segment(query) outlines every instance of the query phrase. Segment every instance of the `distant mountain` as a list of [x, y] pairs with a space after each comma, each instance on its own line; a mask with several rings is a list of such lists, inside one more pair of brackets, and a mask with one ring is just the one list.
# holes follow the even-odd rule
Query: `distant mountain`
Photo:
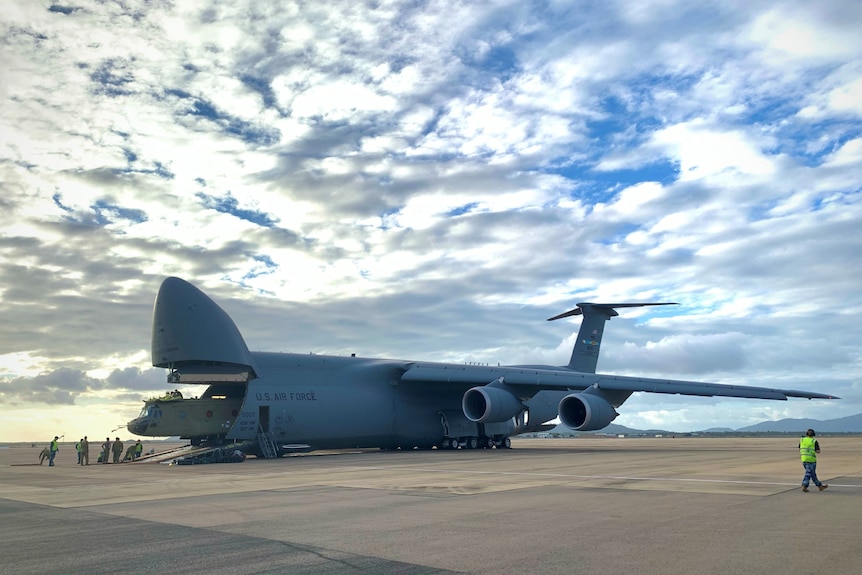
[[616, 424], [611, 424], [603, 429], [598, 431], [597, 433], [610, 434], [644, 434], [649, 435], [668, 434], [673, 432], [660, 429], [653, 429], [639, 430]]
[[652, 429], [648, 430], [639, 430], [616, 424], [610, 424], [606, 427], [600, 430], [591, 432], [576, 432], [560, 424], [547, 432], [550, 433], [564, 435], [576, 435], [582, 433], [593, 433], [605, 435], [650, 435], [669, 434], [673, 432], [663, 430]]
[[784, 419], [776, 421], [767, 421], [738, 429], [737, 432], [796, 432], [803, 433], [809, 428], [813, 428], [815, 432], [844, 433], [862, 433], [862, 414], [859, 414], [838, 419], [826, 420], [804, 419]]
[[[792, 433], [803, 433], [810, 427], [821, 433], [862, 433], [862, 413], [842, 418], [829, 420], [801, 419], [784, 419], [776, 421], [767, 421], [735, 430], [731, 428], [710, 428], [696, 433], [746, 433], [769, 432]], [[666, 435], [673, 434], [673, 431], [657, 429], [641, 430], [615, 424], [611, 424], [606, 427], [595, 432], [585, 432], [609, 435]], [[548, 432], [563, 435], [576, 435], [583, 432], [575, 432], [562, 425], [558, 425]]]

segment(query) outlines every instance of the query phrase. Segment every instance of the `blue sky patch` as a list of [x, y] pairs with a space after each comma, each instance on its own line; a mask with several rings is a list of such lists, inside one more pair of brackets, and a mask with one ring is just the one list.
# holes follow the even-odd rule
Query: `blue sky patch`
[[229, 194], [221, 198], [199, 192], [194, 195], [202, 200], [203, 205], [207, 208], [236, 217], [263, 227], [273, 227], [280, 221], [261, 211], [240, 208], [237, 200]]
[[141, 210], [125, 208], [117, 205], [108, 203], [103, 200], [99, 200], [90, 207], [95, 212], [97, 222], [101, 225], [106, 225], [121, 220], [125, 220], [132, 224], [141, 223], [148, 221], [146, 213]]
[[453, 209], [446, 213], [446, 216], [452, 217], [467, 214], [471, 212], [480, 205], [476, 202], [472, 202], [459, 207]]
[[281, 134], [277, 128], [269, 127], [256, 122], [249, 121], [223, 111], [204, 99], [198, 98], [183, 90], [169, 89], [164, 93], [188, 102], [188, 108], [183, 115], [188, 115], [202, 117], [212, 121], [219, 126], [227, 133], [238, 137], [245, 142], [265, 146], [271, 145], [280, 142]]
[[85, 214], [77, 214], [73, 208], [63, 203], [61, 193], [58, 192], [52, 195], [52, 200], [54, 204], [67, 214], [64, 219], [78, 223], [100, 226], [104, 226], [120, 221], [124, 221], [130, 224], [142, 223], [148, 221], [146, 213], [142, 210], [126, 208], [100, 200], [91, 205], [92, 217], [81, 217]]
[[54, 4], [56, 5], [51, 5], [48, 9], [49, 12], [60, 13], [65, 15], [69, 15], [80, 9], [76, 7], [62, 6], [58, 5]]
[[128, 63], [118, 59], [107, 59], [94, 71], [90, 75], [91, 80], [99, 85], [96, 92], [104, 94], [110, 97], [114, 97], [130, 95], [133, 91], [130, 86], [134, 80], [134, 76], [131, 71], [127, 69]]
[[61, 193], [54, 193], [52, 196], [53, 203], [62, 210], [66, 212], [73, 212], [72, 208], [62, 203], [61, 198]]

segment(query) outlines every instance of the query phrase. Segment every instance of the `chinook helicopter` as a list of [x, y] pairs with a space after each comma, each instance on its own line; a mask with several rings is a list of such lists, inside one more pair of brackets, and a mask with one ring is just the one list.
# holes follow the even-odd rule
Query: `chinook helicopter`
[[[127, 424], [127, 430], [138, 435], [179, 436], [184, 439], [190, 439], [193, 445], [198, 445], [207, 440], [217, 441], [226, 435], [239, 413], [244, 399], [235, 386], [210, 383], [203, 395], [199, 397], [185, 399], [177, 389], [160, 396], [144, 400], [144, 406], [137, 418]], [[169, 376], [168, 381], [172, 383], [180, 383]]]

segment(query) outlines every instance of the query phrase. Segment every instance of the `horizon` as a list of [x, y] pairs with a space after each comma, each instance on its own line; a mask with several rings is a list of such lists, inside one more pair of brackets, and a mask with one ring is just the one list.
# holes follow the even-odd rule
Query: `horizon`
[[[814, 423], [827, 423], [838, 420], [856, 417], [862, 417], [862, 413], [829, 420], [818, 420], [807, 418], [786, 418], [779, 420], [765, 420], [745, 427], [754, 426], [766, 423], [797, 420], [806, 422], [803, 429], [796, 431], [740, 431], [744, 428], [734, 428], [720, 427], [686, 431], [661, 428], [634, 428], [613, 422], [609, 426], [626, 427], [634, 431], [649, 432], [658, 431], [683, 434], [696, 433], [779, 433], [784, 434], [803, 433]], [[142, 443], [188, 443], [188, 440], [182, 440], [176, 437], [166, 436], [167, 437], [151, 438], [132, 437], [128, 439], [121, 439], [124, 443], [130, 441], [134, 442], [140, 439]], [[49, 444], [53, 437], [45, 441], [24, 440], [12, 441], [5, 441], [0, 436], [0, 447], [11, 444], [38, 444], [42, 443]], [[817, 432], [822, 435], [841, 434], [862, 434], [862, 430], [858, 431], [831, 431]], [[587, 431], [580, 431], [568, 430], [573, 436], [580, 434], [589, 435], [602, 434], [603, 430]], [[80, 440], [62, 440], [58, 443], [73, 446]], [[532, 436], [536, 434], [554, 432], [550, 430], [546, 432], [530, 432], [518, 435]], [[557, 422], [558, 427], [566, 427]], [[91, 444], [94, 442], [88, 439]]]

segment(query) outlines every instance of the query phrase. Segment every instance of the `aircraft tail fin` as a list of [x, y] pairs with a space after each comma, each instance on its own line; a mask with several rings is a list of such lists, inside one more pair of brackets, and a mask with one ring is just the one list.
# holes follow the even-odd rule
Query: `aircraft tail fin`
[[678, 305], [670, 302], [664, 303], [589, 303], [585, 302], [579, 304], [573, 309], [548, 319], [550, 321], [583, 314], [583, 320], [580, 327], [569, 364], [565, 367], [576, 371], [588, 373], [595, 373], [599, 354], [601, 341], [605, 322], [618, 315], [616, 308], [640, 307], [670, 305]]

